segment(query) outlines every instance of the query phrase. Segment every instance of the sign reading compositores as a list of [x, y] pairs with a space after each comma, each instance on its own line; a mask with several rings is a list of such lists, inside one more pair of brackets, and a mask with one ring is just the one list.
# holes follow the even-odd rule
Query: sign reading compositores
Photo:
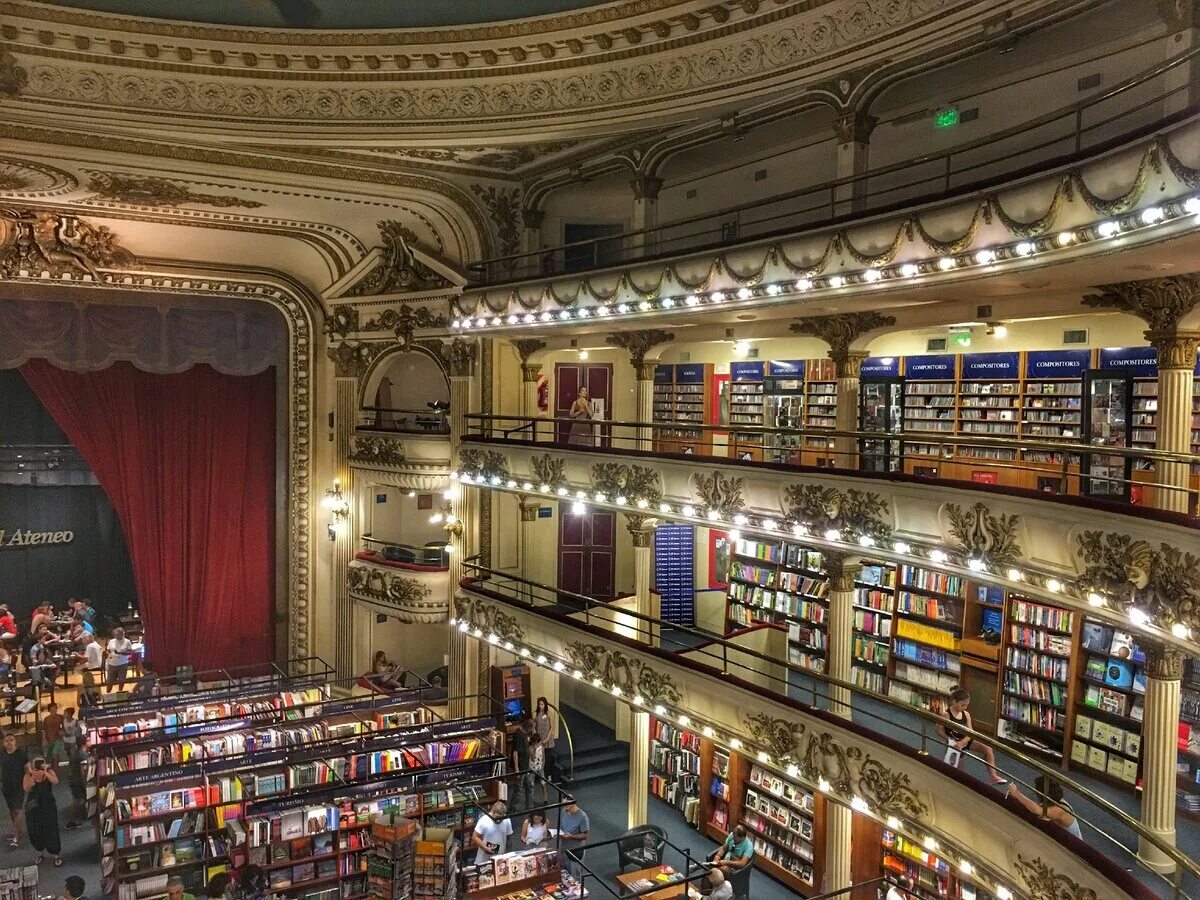
[[997, 352], [993, 353], [972, 353], [963, 355], [962, 370], [962, 380], [1016, 380], [1019, 376], [1019, 354], [1015, 352]]
[[1026, 355], [1026, 379], [1076, 379], [1082, 377], [1083, 372], [1091, 366], [1091, 350], [1045, 350], [1043, 351], [1029, 351]]
[[861, 364], [860, 375], [863, 378], [894, 377], [899, 375], [899, 357], [869, 357]]
[[912, 380], [955, 380], [956, 358], [952, 353], [944, 355], [928, 355], [905, 357], [905, 375]]
[[1099, 363], [1100, 369], [1108, 371], [1123, 371], [1134, 377], [1153, 377], [1157, 375], [1157, 350], [1153, 347], [1139, 347], [1135, 348], [1104, 348], [1100, 350]]
[[36, 532], [19, 528], [11, 532], [5, 529], [0, 529], [0, 549], [41, 545], [66, 544], [73, 541], [74, 535], [72, 531], [44, 532]]

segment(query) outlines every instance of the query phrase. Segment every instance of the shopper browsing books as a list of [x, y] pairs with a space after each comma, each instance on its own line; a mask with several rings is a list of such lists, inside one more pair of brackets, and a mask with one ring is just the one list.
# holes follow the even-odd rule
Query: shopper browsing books
[[130, 659], [133, 652], [133, 644], [126, 636], [123, 628], [114, 628], [106, 649], [106, 667], [107, 682], [106, 693], [115, 690], [124, 690]]
[[590, 828], [590, 819], [572, 796], [566, 795], [563, 799], [566, 805], [559, 811], [559, 836], [561, 841], [563, 866], [571, 876], [579, 880], [582, 876], [582, 868], [580, 864], [585, 854], [579, 848], [588, 840]]
[[24, 815], [25, 791], [23, 781], [28, 759], [24, 749], [17, 746], [16, 734], [9, 732], [3, 737], [3, 751], [0, 755], [0, 784], [11, 819], [11, 829], [9, 843], [11, 848], [18, 848]]
[[25, 818], [31, 844], [38, 853], [35, 863], [40, 866], [47, 852], [54, 857], [54, 865], [60, 868], [63, 864], [58, 815], [53, 786], [59, 782], [57, 772], [40, 756], [27, 765], [23, 780], [25, 796]]
[[514, 829], [507, 817], [507, 806], [502, 802], [498, 801], [491, 806], [488, 813], [482, 815], [478, 818], [472, 834], [472, 843], [477, 849], [475, 861], [476, 866], [486, 863], [494, 856], [505, 852], [508, 837], [512, 835]]
[[523, 823], [521, 833], [523, 844], [527, 849], [541, 845], [551, 836], [544, 813], [540, 811], [535, 811], [530, 813]]
[[709, 900], [732, 900], [733, 896], [732, 884], [725, 878], [723, 871], [719, 868], [713, 868], [707, 877], [712, 889], [708, 896]]
[[195, 900], [194, 896], [186, 891], [182, 877], [174, 876], [168, 880], [167, 887], [167, 892], [168, 900]]

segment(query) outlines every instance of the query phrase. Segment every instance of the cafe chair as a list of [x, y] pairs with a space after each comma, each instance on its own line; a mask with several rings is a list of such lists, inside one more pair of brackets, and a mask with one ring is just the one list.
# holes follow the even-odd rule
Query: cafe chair
[[619, 860], [619, 870], [623, 872], [627, 866], [633, 865], [639, 868], [647, 868], [662, 864], [666, 840], [666, 833], [661, 827], [650, 825], [642, 825], [629, 830], [619, 838], [617, 844]]

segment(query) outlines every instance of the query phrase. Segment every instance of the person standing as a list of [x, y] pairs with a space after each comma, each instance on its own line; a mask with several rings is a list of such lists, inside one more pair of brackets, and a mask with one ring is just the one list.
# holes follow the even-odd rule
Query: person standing
[[62, 866], [58, 813], [52, 786], [59, 782], [57, 772], [40, 756], [27, 765], [23, 780], [25, 795], [25, 817], [31, 845], [39, 852], [34, 864], [41, 865], [47, 852], [54, 856], [54, 866]]
[[513, 833], [511, 822], [507, 817], [507, 806], [501, 801], [497, 801], [490, 808], [488, 813], [479, 816], [472, 834], [472, 843], [476, 850], [475, 865], [482, 865], [488, 863], [492, 857], [505, 852], [508, 837]]
[[10, 848], [18, 848], [24, 816], [25, 790], [23, 780], [28, 760], [25, 750], [18, 747], [15, 733], [7, 732], [3, 739], [3, 753], [0, 757], [0, 784], [11, 819]]
[[541, 739], [546, 758], [546, 771], [550, 777], [557, 774], [557, 761], [554, 753], [555, 743], [554, 733], [555, 727], [553, 716], [547, 698], [543, 696], [537, 699], [534, 715], [535, 731]]
[[59, 713], [57, 704], [53, 702], [47, 706], [47, 714], [42, 721], [42, 729], [45, 754], [48, 763], [52, 765], [65, 758], [66, 754], [63, 738], [64, 717]]
[[592, 410], [587, 386], [581, 386], [578, 391], [577, 397], [570, 408], [569, 416], [573, 421], [570, 426], [568, 444], [586, 446], [592, 444], [592, 427], [590, 423], [592, 416]]
[[528, 775], [529, 759], [529, 735], [533, 729], [529, 727], [530, 719], [521, 719], [513, 733], [510, 748], [510, 758], [514, 774], [513, 791], [514, 795], [512, 799], [514, 811], [518, 812], [532, 804], [532, 778]]
[[62, 896], [63, 900], [85, 900], [85, 882], [83, 878], [76, 875], [72, 875], [65, 878], [64, 891]]
[[562, 865], [575, 880], [580, 880], [582, 873], [581, 863], [584, 857], [584, 851], [576, 848], [588, 840], [590, 828], [590, 821], [587, 813], [582, 810], [573, 796], [567, 795], [563, 797], [565, 805], [559, 812], [559, 833], [560, 840], [569, 844], [560, 851]]
[[[534, 785], [540, 780], [542, 785], [542, 801], [544, 805], [547, 801], [548, 786], [545, 780], [545, 750], [542, 744], [540, 736], [535, 732], [529, 736], [529, 779], [528, 790], [531, 796]], [[532, 806], [532, 797], [530, 796], [530, 806]]]
[[106, 649], [106, 673], [108, 682], [105, 693], [113, 692], [115, 686], [119, 690], [124, 690], [131, 655], [133, 650], [132, 642], [125, 636], [124, 628], [117, 627], [113, 632]]

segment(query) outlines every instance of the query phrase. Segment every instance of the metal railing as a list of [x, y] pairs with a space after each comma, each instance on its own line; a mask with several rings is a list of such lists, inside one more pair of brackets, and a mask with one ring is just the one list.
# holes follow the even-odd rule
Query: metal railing
[[[687, 657], [690, 667], [720, 679], [738, 678], [756, 691], [795, 701], [794, 691], [804, 692], [811, 708], [842, 712], [849, 703], [853, 721], [889, 741], [905, 740], [923, 757], [943, 741], [937, 732], [952, 722], [935, 712], [792, 663], [786, 656], [773, 656], [739, 644], [735, 638], [657, 618], [487, 567], [473, 557], [464, 560], [464, 589], [561, 622], [569, 622], [612, 640], [638, 643], [642, 652], [669, 657]], [[1072, 791], [1083, 802], [1070, 801], [1087, 841], [1092, 833], [1132, 860], [1137, 859], [1137, 848], [1128, 846], [1112, 831], [1111, 823], [1128, 830], [1132, 837], [1158, 849], [1176, 865], [1171, 878], [1151, 872], [1146, 876], [1167, 889], [1172, 898], [1191, 897], [1184, 889], [1185, 882], [1192, 892], [1200, 890], [1200, 864], [1112, 802], [1044, 760], [980, 730], [955, 722], [951, 727], [994, 751], [997, 770], [1009, 784], [1023, 788], [1033, 797], [1040, 797], [1044, 817], [1049, 802], [1019, 765]], [[982, 754], [966, 749], [961, 755], [988, 766]]]
[[448, 568], [448, 555], [445, 549], [445, 541], [433, 541], [421, 546], [411, 545], [374, 538], [369, 533], [362, 535], [363, 546], [363, 550], [377, 554], [381, 557], [379, 564], [397, 563], [428, 568], [433, 567], [444, 569]]
[[423, 409], [411, 409], [369, 406], [362, 406], [356, 424], [356, 431], [378, 431], [413, 434], [449, 435], [449, 426], [447, 416], [448, 408], [434, 407]]
[[467, 414], [465, 438], [595, 453], [632, 452], [673, 459], [710, 458], [741, 465], [759, 465], [776, 469], [798, 468], [895, 479], [960, 482], [976, 487], [992, 485], [993, 481], [980, 481], [977, 472], [993, 472], [997, 487], [1024, 489], [1041, 497], [1076, 497], [1102, 504], [1146, 504], [1147, 491], [1166, 492], [1181, 499], [1173, 506], [1197, 513], [1200, 490], [1191, 486], [1191, 477], [1200, 471], [1200, 455], [1089, 443], [1081, 439], [1033, 439], [1016, 435], [999, 437], [921, 432], [846, 431], [809, 427], [788, 428], [742, 425], [715, 426], [689, 421], [647, 422], [580, 420], [561, 417]]
[[[1168, 117], [1161, 110], [1171, 100], [1184, 107], [1194, 86], [1188, 77], [1172, 83], [1170, 76], [1200, 56], [1200, 49], [1192, 49], [1084, 100], [975, 141], [763, 199], [665, 223], [655, 227], [475, 261], [467, 267], [469, 277], [475, 284], [495, 284], [593, 269], [761, 239], [850, 217], [866, 216], [970, 192], [1070, 162], [1133, 139], [1165, 123], [1195, 111], [1196, 105]], [[1147, 98], [1141, 88], [1154, 84], [1154, 93]]]

